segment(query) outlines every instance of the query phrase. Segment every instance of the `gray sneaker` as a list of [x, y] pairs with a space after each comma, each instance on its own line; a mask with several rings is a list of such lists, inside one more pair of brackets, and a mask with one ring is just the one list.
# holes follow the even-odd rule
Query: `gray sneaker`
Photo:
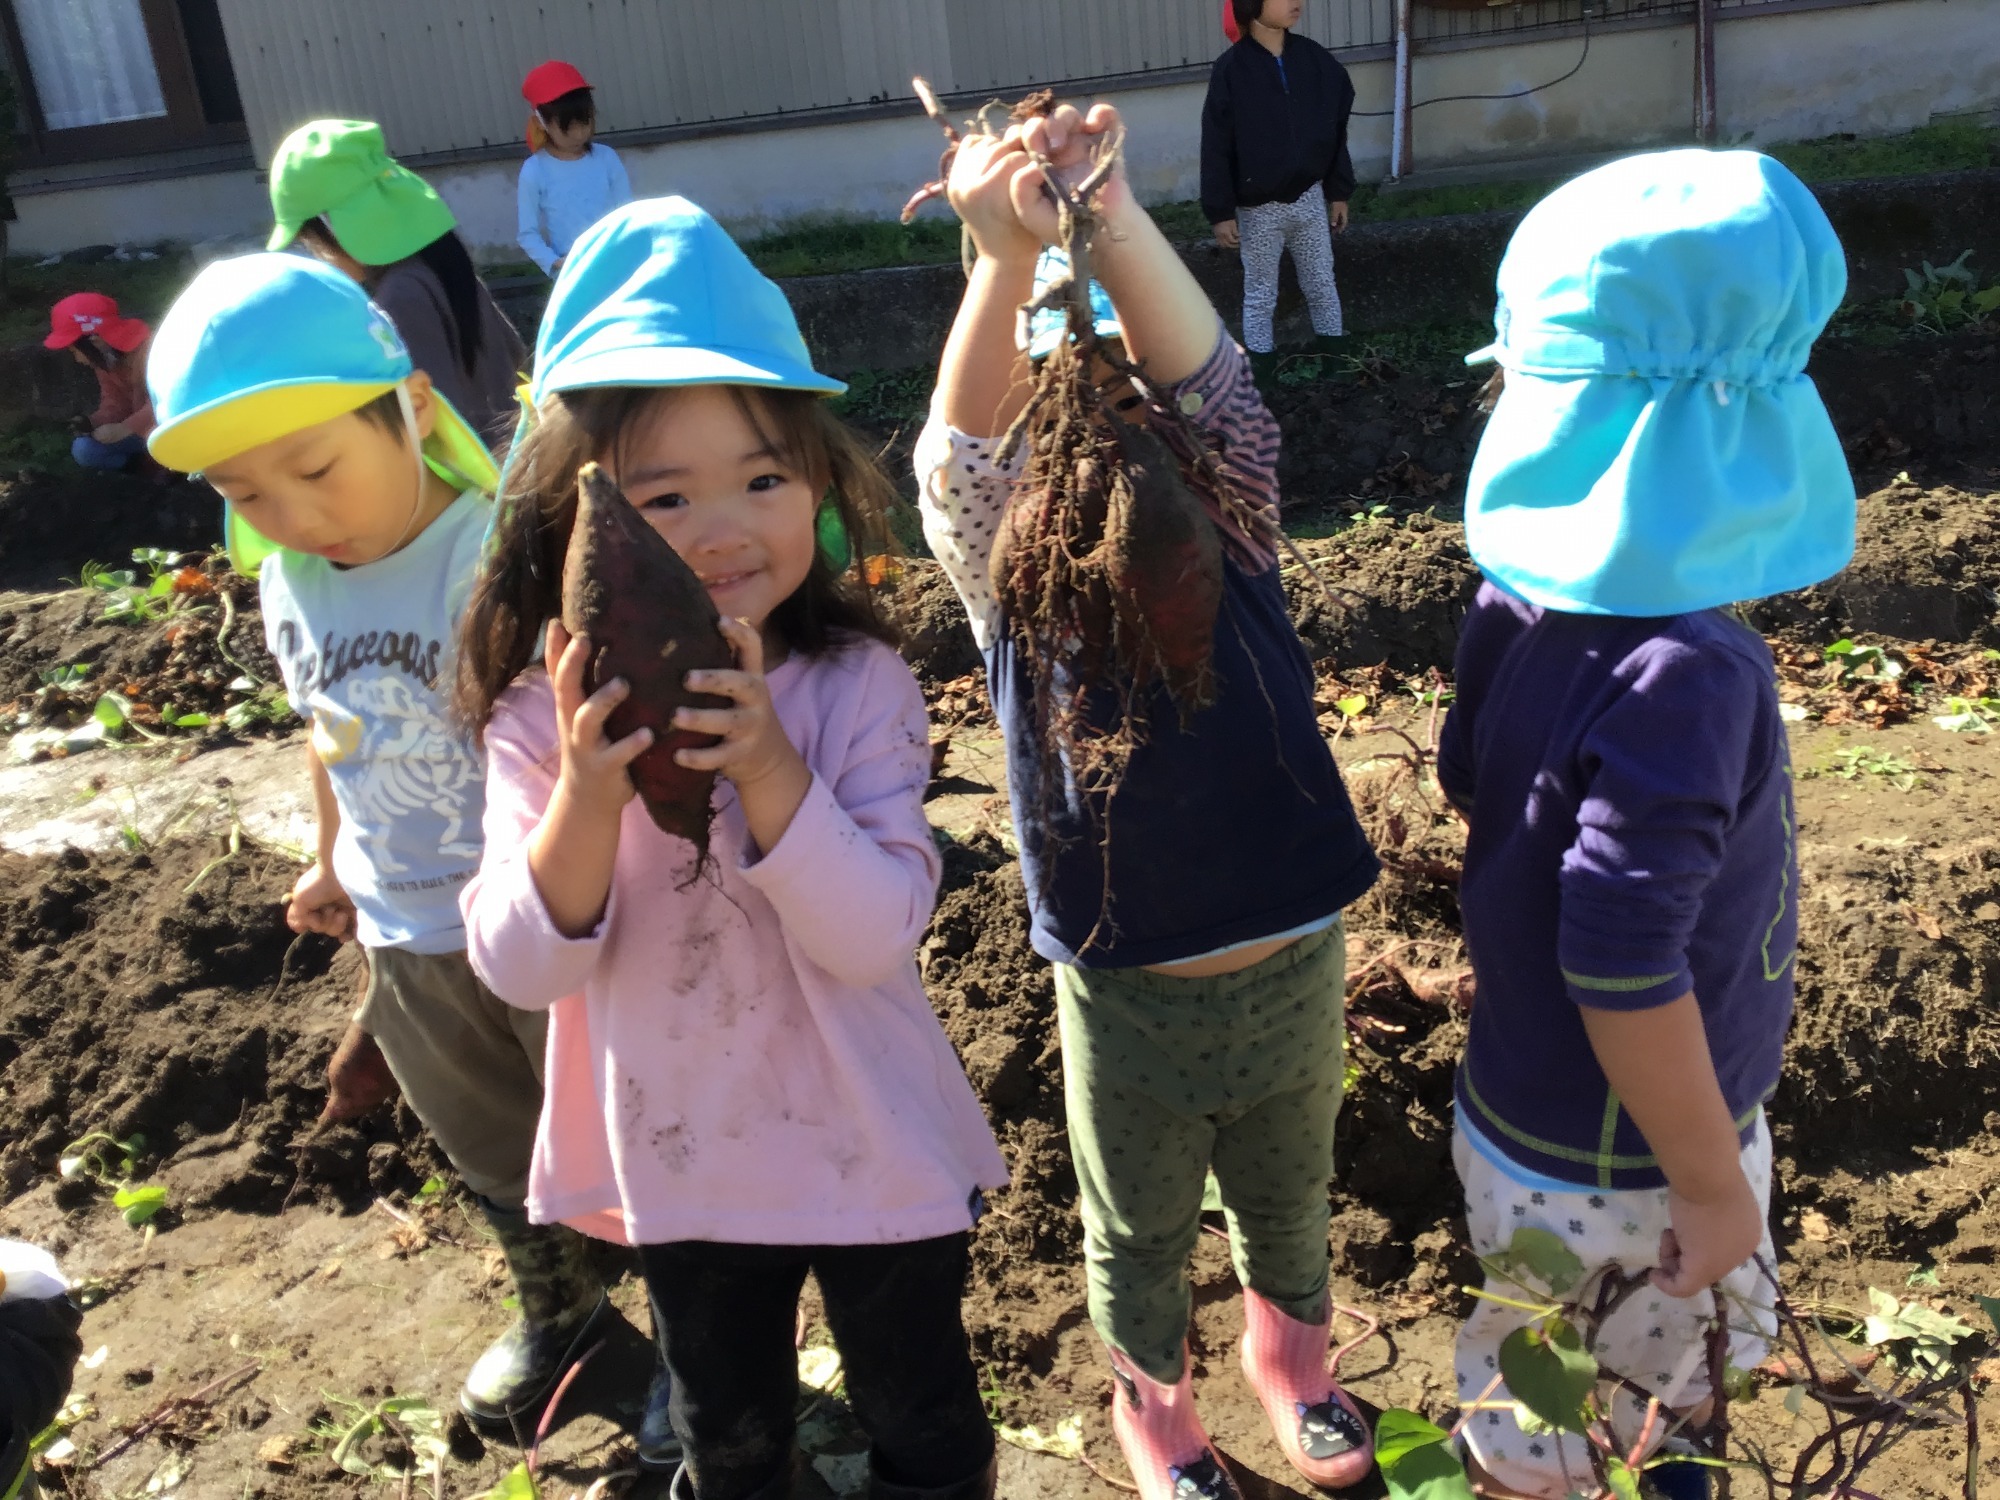
[[681, 1442], [671, 1425], [670, 1404], [673, 1388], [670, 1374], [664, 1362], [656, 1362], [637, 1436], [637, 1461], [643, 1470], [656, 1473], [673, 1471], [681, 1466], [683, 1451]]

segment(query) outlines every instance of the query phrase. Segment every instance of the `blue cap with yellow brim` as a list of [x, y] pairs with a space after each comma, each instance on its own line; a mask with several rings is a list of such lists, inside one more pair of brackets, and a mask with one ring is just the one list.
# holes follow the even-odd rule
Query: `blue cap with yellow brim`
[[[162, 320], [149, 353], [147, 380], [158, 424], [147, 442], [151, 455], [165, 467], [193, 473], [299, 430], [357, 410], [395, 389], [414, 372], [412, 361], [394, 326], [350, 278], [316, 261], [289, 254], [261, 253], [214, 262], [199, 273]], [[490, 495], [498, 483], [493, 457], [463, 417], [440, 396], [436, 424], [424, 447], [427, 461], [446, 481]], [[225, 540], [233, 565], [250, 575], [277, 549], [225, 505]]]

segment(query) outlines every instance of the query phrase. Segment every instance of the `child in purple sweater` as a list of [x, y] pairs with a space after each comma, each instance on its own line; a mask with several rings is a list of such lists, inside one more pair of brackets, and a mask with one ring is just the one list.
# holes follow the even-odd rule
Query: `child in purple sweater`
[[[1652, 1278], [1598, 1329], [1599, 1364], [1658, 1399], [1667, 1433], [1703, 1417], [1710, 1401], [1704, 1333], [1717, 1316], [1735, 1330], [1731, 1364], [1753, 1365], [1769, 1332], [1771, 1142], [1761, 1109], [1776, 1085], [1792, 1000], [1797, 871], [1787, 748], [1768, 647], [1726, 607], [1821, 580], [1843, 568], [1852, 550], [1856, 498], [1842, 452], [1804, 364], [1845, 289], [1844, 256], [1820, 206], [1788, 170], [1757, 153], [1684, 151], [1631, 158], [1586, 175], [1546, 199], [1519, 228], [1501, 270], [1498, 359], [1506, 384], [1471, 473], [1467, 541], [1487, 580], [1465, 624], [1438, 773], [1471, 827], [1461, 899], [1479, 991], [1458, 1084], [1456, 1158], [1475, 1252], [1502, 1255], [1523, 1227], [1557, 1235], [1583, 1263], [1574, 1288], [1496, 1286], [1516, 1299], [1551, 1291], [1575, 1298], [1616, 1270]], [[1534, 1314], [1485, 1299], [1462, 1330], [1455, 1363], [1472, 1473], [1489, 1497], [1564, 1497], [1592, 1472], [1584, 1437], [1517, 1425], [1500, 1369], [1501, 1344]], [[1664, 1495], [1705, 1495], [1706, 1468], [1663, 1461], [1647, 1477]], [[1640, 1440], [1648, 1404], [1621, 1392], [1612, 1415], [1621, 1454]]]

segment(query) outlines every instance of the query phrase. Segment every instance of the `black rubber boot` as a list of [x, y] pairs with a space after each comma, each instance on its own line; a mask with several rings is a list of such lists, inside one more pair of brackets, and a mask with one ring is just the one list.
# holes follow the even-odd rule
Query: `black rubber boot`
[[1345, 354], [1350, 346], [1346, 335], [1314, 335], [1313, 349], [1316, 354], [1322, 355], [1339, 356]]
[[891, 1483], [871, 1469], [868, 1493], [869, 1500], [994, 1500], [997, 1483], [997, 1453], [982, 1470], [963, 1480], [941, 1487], [922, 1488]]
[[[790, 1463], [768, 1484], [744, 1500], [789, 1500], [794, 1493], [795, 1480], [801, 1467], [800, 1456], [795, 1452]], [[689, 1469], [684, 1464], [676, 1474], [668, 1493], [668, 1500], [699, 1500]]]
[[538, 1411], [568, 1368], [583, 1354], [609, 1315], [610, 1305], [603, 1284], [589, 1261], [584, 1238], [566, 1227], [531, 1225], [524, 1210], [503, 1210], [481, 1202], [509, 1269], [520, 1306], [520, 1319], [477, 1359], [460, 1394], [461, 1411], [473, 1422], [492, 1427], [507, 1426]]
[[683, 1455], [681, 1442], [671, 1425], [670, 1406], [673, 1387], [670, 1374], [664, 1361], [657, 1359], [637, 1437], [637, 1461], [642, 1469], [655, 1473], [669, 1472], [681, 1466]]
[[1251, 351], [1248, 355], [1253, 380], [1260, 392], [1267, 396], [1274, 390], [1280, 357], [1276, 351], [1262, 353]]

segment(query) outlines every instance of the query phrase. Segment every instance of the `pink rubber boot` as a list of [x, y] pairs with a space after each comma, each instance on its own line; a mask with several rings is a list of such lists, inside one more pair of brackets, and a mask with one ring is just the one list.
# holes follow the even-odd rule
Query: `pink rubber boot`
[[1241, 1500], [1240, 1492], [1222, 1464], [1196, 1412], [1191, 1387], [1191, 1368], [1185, 1359], [1180, 1381], [1171, 1387], [1153, 1381], [1116, 1350], [1109, 1350], [1116, 1386], [1113, 1405], [1113, 1428], [1143, 1500]]
[[1320, 1488], [1341, 1489], [1357, 1483], [1373, 1465], [1373, 1436], [1352, 1399], [1333, 1380], [1327, 1371], [1331, 1310], [1311, 1325], [1288, 1316], [1270, 1301], [1245, 1288], [1246, 1328], [1240, 1351], [1246, 1375], [1261, 1400], [1286, 1459], [1309, 1481]]

